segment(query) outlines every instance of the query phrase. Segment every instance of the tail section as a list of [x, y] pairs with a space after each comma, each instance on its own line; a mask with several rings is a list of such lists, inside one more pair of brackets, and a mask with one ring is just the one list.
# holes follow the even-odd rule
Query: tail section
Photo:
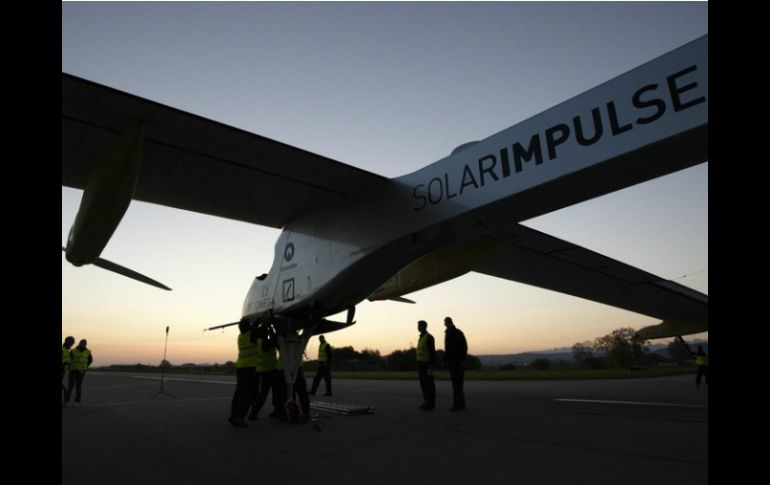
[[537, 115], [478, 142], [467, 143], [455, 149], [451, 155], [411, 174], [396, 179], [411, 195], [411, 208], [421, 224], [428, 225], [473, 211], [482, 215], [505, 216], [521, 221], [704, 162], [708, 159], [708, 34], [698, 39]]

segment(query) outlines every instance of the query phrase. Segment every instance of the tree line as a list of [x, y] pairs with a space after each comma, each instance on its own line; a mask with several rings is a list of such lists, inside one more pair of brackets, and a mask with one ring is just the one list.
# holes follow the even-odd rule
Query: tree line
[[[417, 371], [416, 352], [416, 347], [394, 351], [383, 357], [379, 351], [366, 348], [361, 351], [357, 351], [351, 345], [342, 347], [332, 347], [332, 354], [331, 365], [333, 370], [347, 371], [366, 370], [411, 371]], [[466, 370], [481, 369], [481, 362], [478, 357], [468, 354], [465, 363]], [[436, 370], [447, 370], [444, 360], [444, 350], [436, 350], [436, 361], [434, 366]], [[309, 369], [313, 369], [315, 365], [314, 360], [304, 363]]]
[[[357, 351], [353, 346], [344, 346], [340, 347], [332, 347], [331, 365], [333, 371], [417, 371], [416, 356], [416, 348], [412, 347], [408, 349], [397, 350], [383, 357], [379, 350], [365, 348], [361, 351]], [[465, 363], [466, 370], [476, 370], [481, 368], [481, 362], [478, 357], [468, 354]], [[444, 360], [444, 350], [436, 350], [436, 361], [434, 366], [436, 370], [448, 370]], [[235, 361], [228, 361], [223, 364], [215, 364], [209, 367], [212, 371], [221, 370], [235, 369]], [[177, 368], [198, 367], [194, 364], [183, 364], [179, 366], [175, 366], [164, 359], [159, 367], [170, 368]], [[304, 369], [312, 371], [316, 369], [317, 364], [316, 360], [306, 360], [303, 364]], [[136, 364], [131, 366], [111, 366], [131, 369], [146, 367], [141, 364]]]
[[[649, 341], [640, 338], [634, 329], [629, 327], [617, 329], [602, 337], [597, 338], [592, 342], [588, 341], [577, 343], [572, 346], [573, 359], [578, 367], [593, 369], [620, 368], [629, 369], [637, 366], [654, 364], [654, 358], [647, 345]], [[675, 362], [691, 362], [691, 354], [680, 341], [672, 341], [668, 346], [668, 353]]]

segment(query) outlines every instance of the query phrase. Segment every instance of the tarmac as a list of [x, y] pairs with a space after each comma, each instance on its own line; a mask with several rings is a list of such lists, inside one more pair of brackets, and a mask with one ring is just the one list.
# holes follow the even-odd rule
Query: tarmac
[[300, 425], [283, 423], [267, 417], [271, 409], [268, 401], [257, 419], [246, 428], [234, 428], [227, 421], [235, 381], [229, 377], [167, 376], [162, 388], [173, 397], [161, 393], [158, 377], [93, 372], [84, 378], [82, 406], [62, 409], [62, 484], [210, 485], [245, 484], [290, 484], [309, 483], [315, 485], [430, 484], [703, 484], [708, 482], [708, 387], [695, 388], [693, 375], [660, 378], [580, 381], [465, 381], [467, 411], [451, 413], [451, 382], [437, 381], [437, 405], [434, 411], [417, 410], [422, 401], [416, 375], [414, 381], [333, 380], [333, 397], [314, 396], [311, 401], [372, 406], [375, 413], [351, 416], [313, 410], [315, 421]]

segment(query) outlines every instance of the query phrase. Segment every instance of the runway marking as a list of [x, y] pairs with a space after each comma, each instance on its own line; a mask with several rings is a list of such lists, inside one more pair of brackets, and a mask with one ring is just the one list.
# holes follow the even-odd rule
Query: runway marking
[[[164, 378], [165, 381], [171, 381], [194, 382], [205, 383], [224, 384], [233, 385], [236, 383], [233, 381], [211, 380], [198, 379], [178, 378]], [[157, 380], [161, 380], [161, 377], [139, 376], [131, 376], [129, 377], [140, 379]]]
[[177, 399], [160, 400], [140, 401], [109, 402], [101, 403], [97, 403], [78, 406], [79, 407], [87, 408], [94, 407], [104, 407], [147, 404], [168, 403], [180, 403], [204, 401], [223, 400], [228, 400], [232, 399], [232, 396], [223, 396], [221, 397], [199, 398]]
[[107, 390], [122, 389], [134, 387], [142, 387], [154, 385], [154, 382], [145, 382], [141, 383], [133, 384], [128, 384], [117, 386], [100, 387], [96, 386], [89, 386], [89, 390], [93, 389], [94, 390], [100, 390], [98, 391]]
[[689, 404], [667, 403], [646, 402], [626, 401], [600, 400], [558, 398], [554, 401], [571, 402], [591, 403], [606, 404], [638, 405], [647, 406], [679, 407], [702, 408], [708, 408], [708, 405], [697, 405]]

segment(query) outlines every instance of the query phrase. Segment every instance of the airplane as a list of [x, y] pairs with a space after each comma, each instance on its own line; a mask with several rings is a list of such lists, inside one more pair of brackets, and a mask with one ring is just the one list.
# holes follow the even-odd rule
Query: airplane
[[[473, 271], [573, 295], [661, 319], [661, 323], [638, 331], [645, 340], [708, 331], [708, 295], [519, 224], [524, 220], [708, 161], [708, 34], [485, 139], [462, 144], [445, 157], [410, 174], [392, 179], [62, 72], [62, 185], [85, 191], [65, 249], [68, 261], [78, 264], [96, 263], [132, 199], [283, 229], [275, 245], [273, 267], [253, 280], [243, 304], [241, 318], [275, 328], [287, 384], [292, 384], [310, 335], [353, 326], [356, 305], [364, 300], [391, 300], [414, 303], [404, 296]], [[348, 310], [344, 323], [324, 318]]]

